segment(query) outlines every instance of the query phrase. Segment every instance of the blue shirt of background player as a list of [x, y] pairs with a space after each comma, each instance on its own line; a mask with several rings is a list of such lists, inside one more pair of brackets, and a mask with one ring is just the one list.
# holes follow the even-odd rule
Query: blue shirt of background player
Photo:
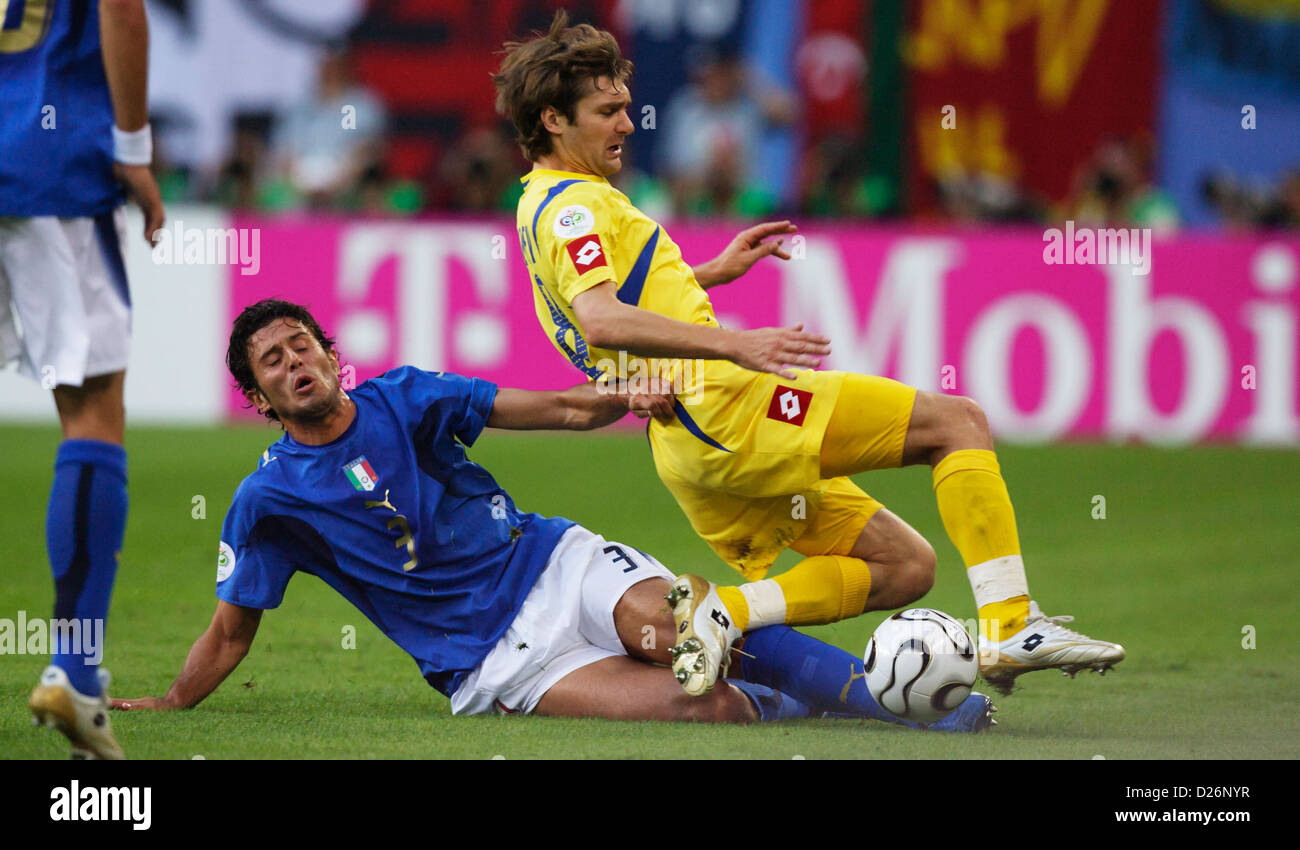
[[111, 210], [122, 203], [124, 197], [112, 174], [112, 106], [100, 48], [98, 4], [89, 0], [12, 0], [4, 5], [0, 25], [0, 215], [22, 217], [46, 216], [93, 217]]
[[[277, 608], [290, 578], [296, 570], [316, 575], [338, 591], [416, 660], [427, 682], [449, 697], [506, 631], [571, 521], [521, 512], [485, 469], [469, 460], [465, 452], [486, 425], [497, 391], [496, 385], [477, 379], [401, 366], [350, 391], [357, 418], [337, 440], [321, 446], [306, 446], [285, 435], [267, 449], [258, 470], [241, 482], [223, 526], [217, 598], [246, 608]], [[364, 458], [378, 479], [372, 491], [357, 489], [345, 470]], [[410, 556], [399, 514], [409, 528], [416, 565], [408, 569]]]

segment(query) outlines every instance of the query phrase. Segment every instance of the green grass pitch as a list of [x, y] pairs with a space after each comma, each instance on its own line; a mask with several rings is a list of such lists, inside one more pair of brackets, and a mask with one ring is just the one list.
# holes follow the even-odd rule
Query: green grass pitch
[[[1039, 448], [1004, 447], [999, 453], [1017, 513], [1031, 589], [1048, 613], [1074, 613], [1079, 630], [1125, 644], [1130, 658], [1104, 678], [1086, 672], [1073, 681], [1049, 671], [1024, 677], [1014, 695], [998, 699], [1000, 727], [980, 736], [939, 735], [864, 721], [806, 721], [739, 727], [518, 717], [452, 718], [447, 701], [424, 683], [411, 660], [332, 590], [310, 576], [294, 577], [281, 608], [267, 614], [250, 655], [214, 695], [192, 712], [114, 714], [115, 731], [130, 757], [159, 759], [316, 758], [976, 758], [1152, 759], [1300, 757], [1300, 727], [1293, 701], [1300, 688], [1300, 643], [1295, 588], [1300, 567], [1300, 453], [1215, 447], [1179, 450], [1105, 446], [1056, 446]], [[212, 613], [218, 534], [232, 491], [279, 431], [260, 427], [191, 430], [130, 428], [130, 517], [109, 622], [106, 665], [113, 673], [115, 696], [162, 695]], [[698, 538], [656, 478], [643, 436], [635, 433], [520, 435], [489, 431], [471, 451], [527, 511], [565, 515], [604, 535], [653, 553], [672, 569], [726, 579], [732, 574]], [[0, 427], [7, 471], [0, 497], [0, 536], [3, 546], [0, 617], [49, 617], [53, 600], [42, 527], [58, 432], [51, 428]], [[939, 553], [939, 580], [923, 603], [963, 618], [975, 616], [969, 586], [937, 516], [927, 468], [859, 475], [858, 483], [922, 531]], [[0, 655], [0, 758], [64, 758], [68, 750], [58, 735], [30, 727], [24, 701], [45, 662], [40, 656]], [[883, 612], [810, 631], [858, 654]], [[355, 650], [342, 647], [346, 626], [355, 626]], [[1105, 498], [1105, 519], [1094, 518], [1095, 495]], [[196, 496], [205, 500], [206, 518], [194, 518]], [[787, 552], [778, 570], [797, 559]]]

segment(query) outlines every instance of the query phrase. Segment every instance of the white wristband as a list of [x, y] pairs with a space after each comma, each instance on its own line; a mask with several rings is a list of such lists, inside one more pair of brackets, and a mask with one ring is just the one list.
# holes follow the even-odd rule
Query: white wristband
[[114, 148], [113, 157], [115, 161], [127, 165], [150, 165], [152, 161], [152, 148], [151, 125], [147, 122], [141, 129], [131, 132], [125, 132], [115, 126], [112, 128]]

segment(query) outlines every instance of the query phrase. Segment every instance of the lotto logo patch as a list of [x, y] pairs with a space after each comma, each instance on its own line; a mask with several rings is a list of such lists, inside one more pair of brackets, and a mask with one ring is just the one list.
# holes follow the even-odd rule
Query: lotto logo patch
[[597, 234], [593, 234], [568, 242], [566, 249], [577, 271], [581, 274], [598, 267], [607, 266], [603, 247]]
[[813, 395], [812, 392], [779, 385], [775, 390], [767, 414], [768, 418], [798, 426], [802, 426]]

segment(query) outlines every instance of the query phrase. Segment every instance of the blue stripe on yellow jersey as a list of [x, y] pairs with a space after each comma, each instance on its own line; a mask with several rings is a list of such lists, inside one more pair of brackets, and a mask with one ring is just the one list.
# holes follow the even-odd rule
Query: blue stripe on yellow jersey
[[583, 291], [610, 280], [617, 285], [617, 296], [622, 302], [694, 324], [718, 326], [711, 303], [673, 241], [659, 225], [631, 204], [627, 197], [600, 176], [536, 168], [524, 178], [525, 192], [519, 203], [517, 218], [522, 253], [533, 285], [537, 316], [552, 343], [576, 368], [592, 379], [606, 372], [617, 372], [618, 352], [591, 346], [584, 338], [572, 308], [573, 299]]

